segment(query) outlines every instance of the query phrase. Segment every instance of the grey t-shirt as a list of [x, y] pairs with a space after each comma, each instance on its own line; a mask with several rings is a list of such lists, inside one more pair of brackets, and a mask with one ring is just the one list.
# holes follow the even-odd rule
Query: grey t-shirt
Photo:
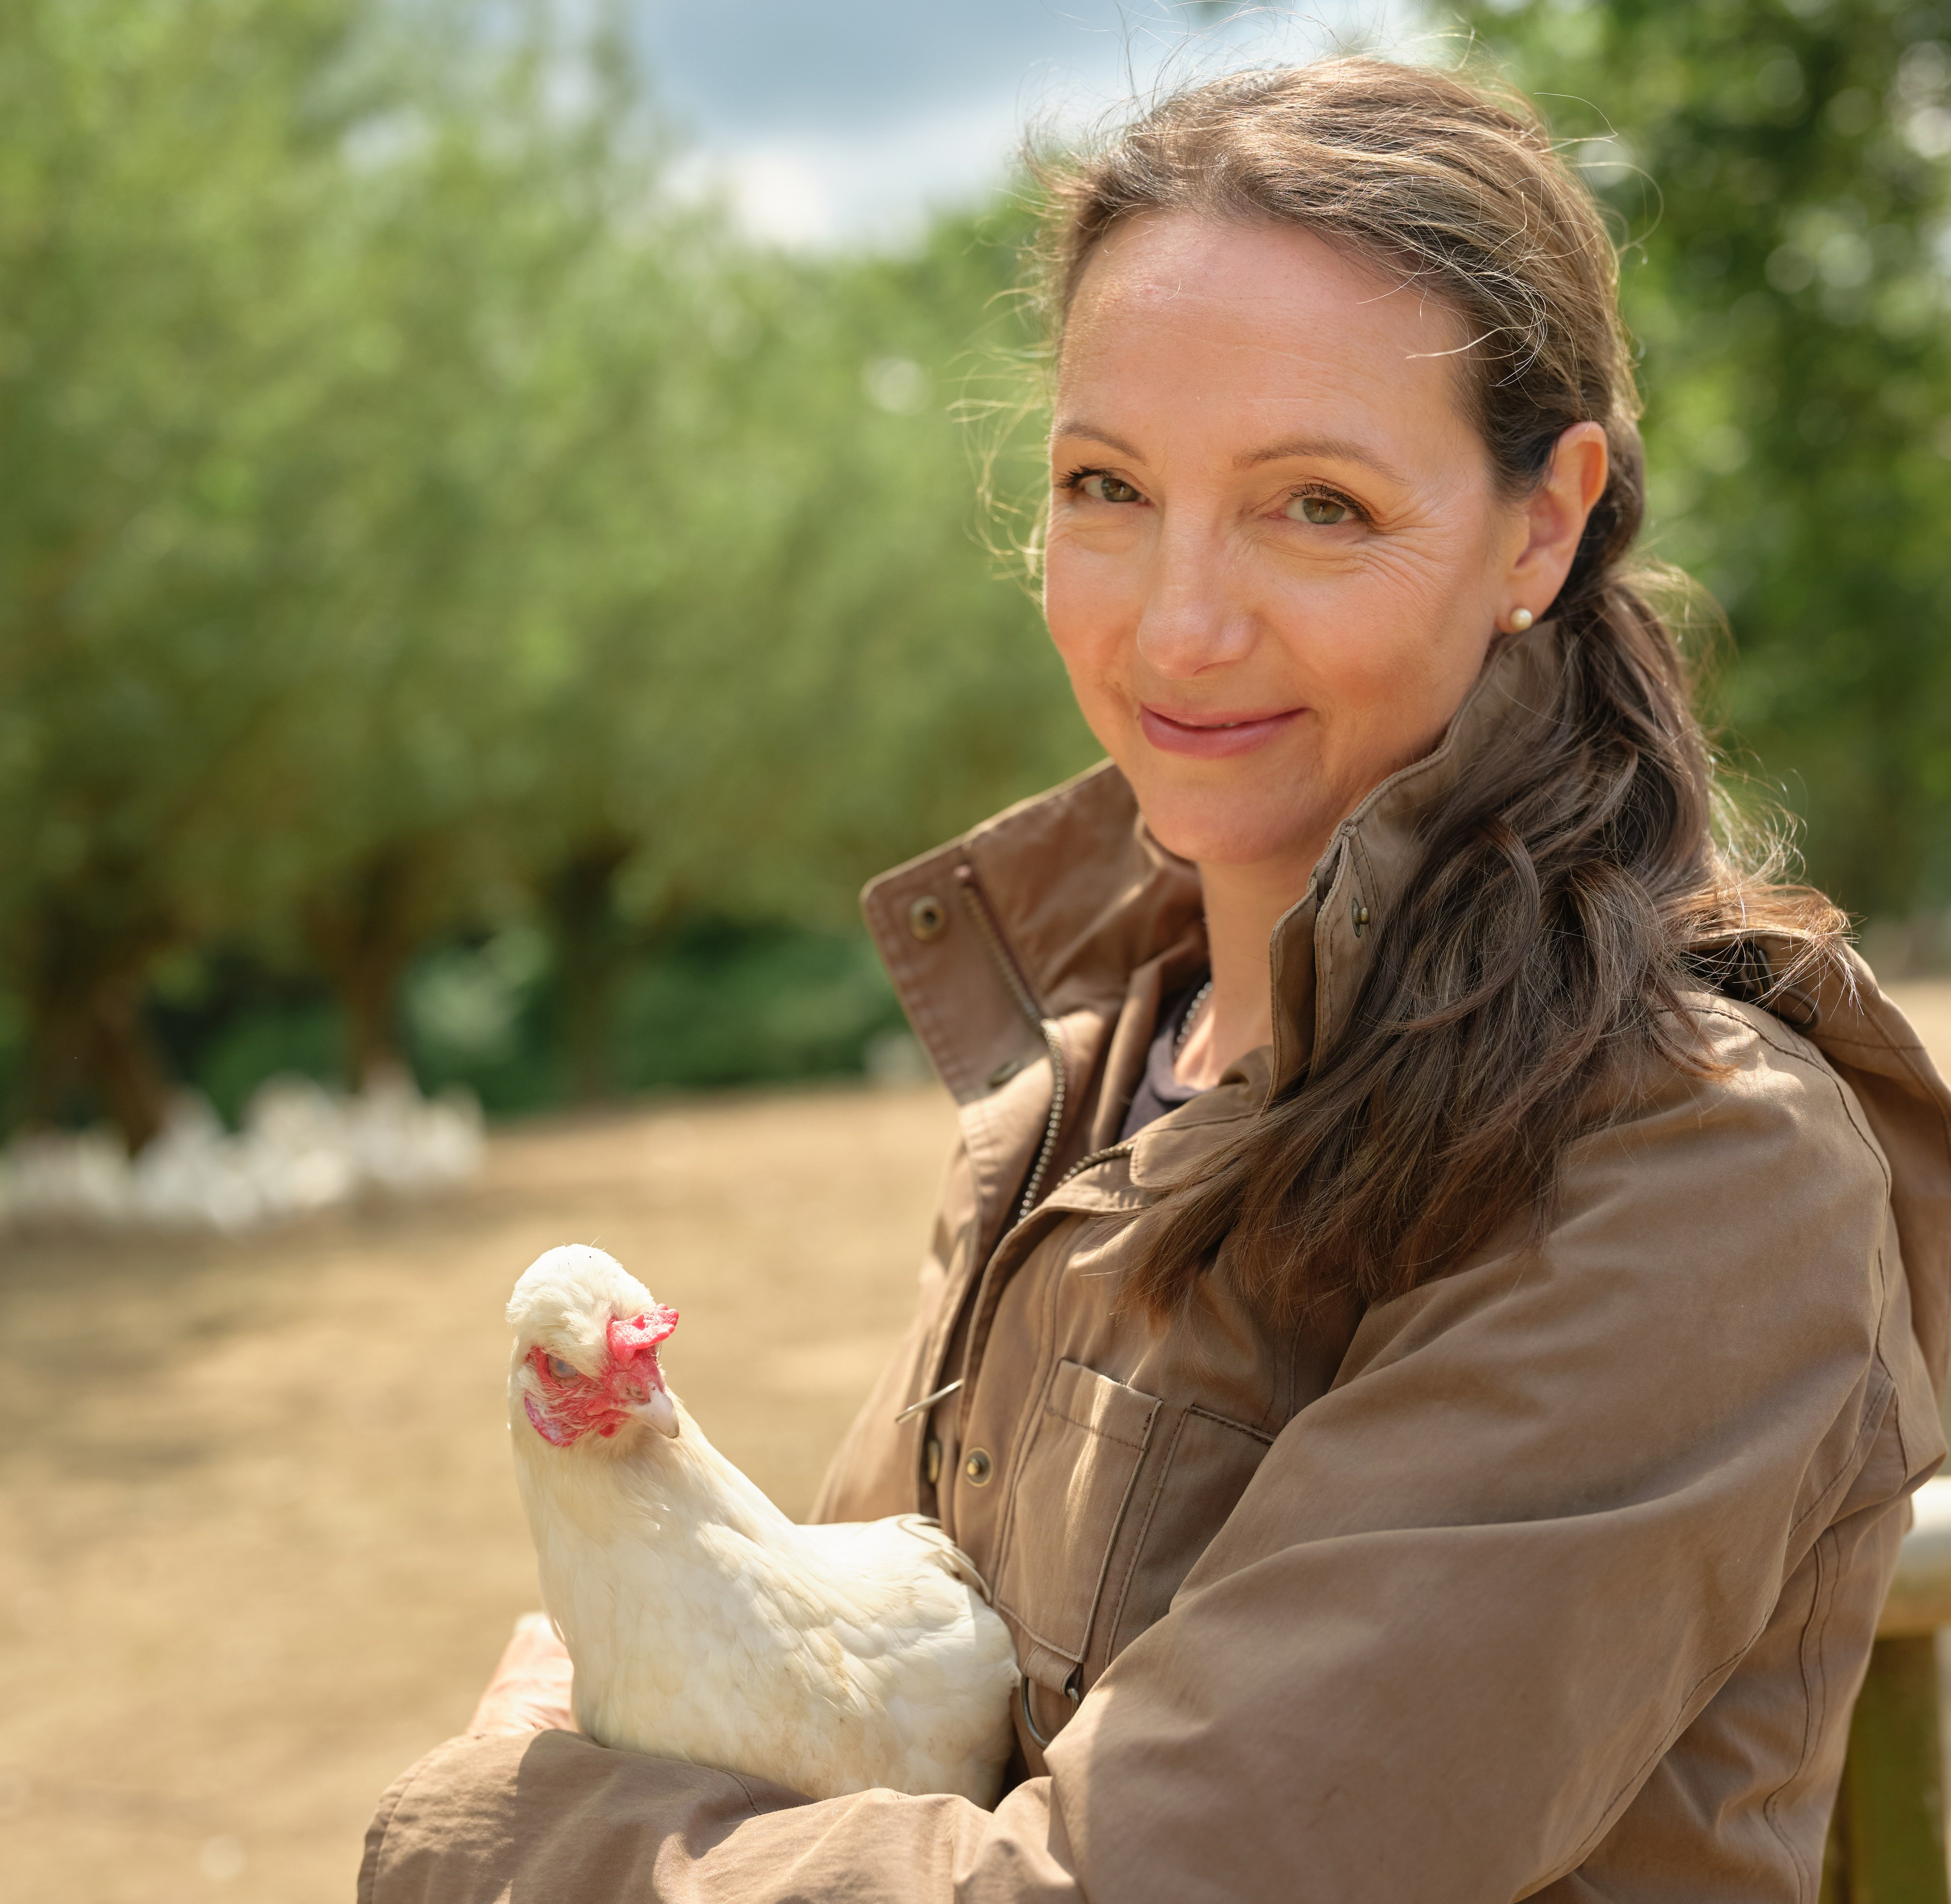
[[1120, 1141], [1130, 1139], [1151, 1122], [1200, 1094], [1196, 1088], [1182, 1083], [1174, 1075], [1175, 1058], [1188, 1016], [1207, 980], [1204, 974], [1163, 1003], [1155, 1035], [1148, 1050], [1146, 1066], [1125, 1116], [1120, 1131]]

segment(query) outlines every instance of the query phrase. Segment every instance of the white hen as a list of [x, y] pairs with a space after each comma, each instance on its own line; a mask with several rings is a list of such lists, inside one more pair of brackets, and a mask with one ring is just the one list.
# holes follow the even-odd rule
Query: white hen
[[516, 1334], [507, 1391], [517, 1478], [538, 1555], [542, 1593], [573, 1661], [575, 1717], [599, 1743], [760, 1775], [815, 1797], [884, 1787], [907, 1793], [954, 1793], [993, 1805], [1011, 1740], [1010, 1706], [1018, 1678], [1007, 1628], [978, 1593], [969, 1563], [933, 1523], [913, 1515], [856, 1524], [797, 1526], [713, 1447], [665, 1384], [656, 1349], [678, 1320], [603, 1251], [572, 1245], [548, 1251], [520, 1278], [506, 1313]]

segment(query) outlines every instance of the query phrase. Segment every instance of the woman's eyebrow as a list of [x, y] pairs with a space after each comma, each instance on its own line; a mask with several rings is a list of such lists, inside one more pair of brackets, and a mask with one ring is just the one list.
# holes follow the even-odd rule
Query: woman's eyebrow
[[1241, 454], [1235, 458], [1235, 467], [1247, 468], [1270, 461], [1310, 456], [1359, 463], [1388, 481], [1400, 485], [1407, 479], [1393, 467], [1356, 442], [1346, 439], [1294, 437]]
[[1053, 438], [1078, 437], [1097, 442], [1135, 460], [1144, 461], [1143, 453], [1132, 444], [1091, 423], [1079, 420], [1060, 420], [1053, 429]]

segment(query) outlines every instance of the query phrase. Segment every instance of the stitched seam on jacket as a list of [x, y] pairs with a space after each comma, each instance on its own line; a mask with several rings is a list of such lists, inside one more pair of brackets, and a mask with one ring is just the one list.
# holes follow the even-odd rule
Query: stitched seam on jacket
[[1884, 1353], [1884, 1332], [1893, 1294], [1884, 1250], [1880, 1247], [1875, 1257], [1877, 1284], [1881, 1298], [1873, 1344], [1874, 1366], [1881, 1371], [1888, 1392], [1887, 1409], [1893, 1418], [1899, 1451], [1907, 1479], [1914, 1464], [1903, 1405], [1902, 1388]]
[[1162, 1453], [1157, 1475], [1148, 1500], [1121, 1580], [1118, 1583], [1115, 1603], [1104, 1609], [1107, 1618], [1105, 1654], [1107, 1665], [1116, 1656], [1124, 1611], [1138, 1557], [1142, 1555], [1158, 1506], [1162, 1500], [1190, 1410], [1181, 1410], [1169, 1441]]
[[[985, 1222], [982, 1168], [976, 1140], [988, 1141], [987, 1118], [979, 1099], [966, 1107], [969, 1114], [966, 1123], [958, 1118], [959, 1134], [970, 1178], [972, 1216], [957, 1243], [966, 1242], [967, 1260], [959, 1281], [952, 1279], [944, 1288], [935, 1324], [926, 1344], [921, 1384], [915, 1399], [940, 1387], [961, 1314], [977, 1300], [988, 1259], [982, 1246]], [[972, 1309], [970, 1341], [973, 1341], [974, 1316]]]
[[1888, 1052], [1900, 1058], [1912, 1082], [1921, 1088], [1920, 1094], [1934, 1107], [1948, 1152], [1951, 1152], [1951, 1109], [1931, 1087], [1930, 1080], [1915, 1060], [1926, 1053], [1921, 1041], [1901, 1044], [1891, 1041], [1852, 1038], [1843, 1033], [1828, 1035], [1829, 1043], [1850, 1048]]
[[1046, 1650], [1080, 1665], [1089, 1652], [1091, 1634], [1104, 1597], [1110, 1561], [1130, 1509], [1132, 1494], [1139, 1471], [1135, 1469], [1119, 1503], [1118, 1510], [1107, 1539], [1097, 1580], [1093, 1584], [1085, 1617], [1084, 1631], [1076, 1651], [1047, 1636], [1032, 1625], [1019, 1610], [1010, 1609], [1027, 1635]]
[[356, 1885], [356, 1904], [376, 1904], [379, 1867], [384, 1859], [386, 1843], [400, 1803], [417, 1778], [417, 1772], [410, 1769], [389, 1795], [392, 1803], [387, 1804], [382, 1796], [382, 1816], [376, 1816], [369, 1827]]
[[763, 1815], [749, 1786], [742, 1775], [727, 1769], [725, 1774], [739, 1789], [745, 1796], [749, 1809], [755, 1818]]
[[[1691, 1721], [1686, 1712], [1702, 1687], [1736, 1666], [1765, 1634], [1775, 1610], [1772, 1604], [1760, 1623], [1733, 1652], [1700, 1675], [1681, 1699], [1679, 1713], [1659, 1741], [1608, 1799], [1592, 1831], [1576, 1846], [1570, 1861], [1556, 1876], [1577, 1868], [1615, 1824], [1623, 1800], [1636, 1790]], [[1810, 1506], [1792, 1522], [1788, 1531], [1791, 1537], [1830, 1498], [1846, 1479], [1861, 1468], [1860, 1451], [1881, 1422], [1883, 1409], [1872, 1409], [1852, 1450], [1855, 1459], [1846, 1459]]]
[[[1097, 1577], [1092, 1584], [1085, 1617], [1084, 1631], [1075, 1652], [1032, 1626], [1020, 1610], [1013, 1607], [1007, 1609], [1026, 1634], [1046, 1650], [1080, 1665], [1088, 1655], [1098, 1612], [1104, 1600], [1110, 1562], [1131, 1508], [1133, 1490], [1143, 1469], [1144, 1459], [1160, 1404], [1156, 1400], [1147, 1421], [1146, 1443], [1135, 1449], [1139, 1459], [1125, 1487], [1098, 1564]], [[1027, 1465], [1027, 1448], [1022, 1462], [1017, 1464], [1009, 1509], [1013, 1535], [1022, 1468]], [[998, 1590], [994, 1605], [1003, 1610], [1000, 1584], [1004, 1565], [1000, 1560], [997, 1565]], [[1056, 1372], [1054, 1366], [1050, 1383], [1046, 1384], [1046, 1394], [1054, 1383]], [[1132, 1448], [1132, 1444], [1112, 1441], [1113, 1445]], [[1053, 1414], [1058, 1412], [1046, 1405], [1044, 1412]], [[1085, 1427], [1084, 1432], [1095, 1432]]]
[[1798, 1873], [1798, 1897], [1809, 1896], [1819, 1874], [1811, 1873], [1781, 1823], [1778, 1811], [1781, 1795], [1807, 1768], [1826, 1709], [1827, 1678], [1820, 1643], [1833, 1612], [1837, 1568], [1830, 1564], [1831, 1552], [1840, 1546], [1834, 1527], [1826, 1529], [1812, 1550], [1818, 1572], [1809, 1609], [1798, 1640], [1797, 1658], [1805, 1696], [1804, 1734], [1802, 1749], [1794, 1766], [1764, 1801], [1762, 1814]]
[[[1083, 1634], [1076, 1651], [1049, 1637], [1030, 1624], [1020, 1612], [1009, 1609], [1025, 1633], [1041, 1647], [1080, 1666], [1088, 1653], [1091, 1634], [1103, 1598], [1109, 1560], [1129, 1508], [1131, 1489], [1128, 1484], [1107, 1543], [1097, 1581], [1094, 1583]], [[1001, 1609], [1000, 1598], [995, 1604]]]
[[376, 1819], [369, 1829], [367, 1845], [363, 1856], [357, 1887], [357, 1904], [376, 1904], [381, 1865], [384, 1861], [386, 1845], [401, 1806], [435, 1759], [445, 1758], [454, 1745], [467, 1742], [464, 1738], [429, 1752], [401, 1775], [388, 1795], [392, 1801], [386, 1809], [383, 1824]]
[[[1808, 1508], [1794, 1519], [1787, 1531], [1793, 1536], [1840, 1487], [1859, 1472], [1867, 1456], [1868, 1446], [1879, 1430], [1894, 1394], [1894, 1385], [1879, 1355], [1872, 1353], [1869, 1374], [1872, 1378], [1867, 1385], [1863, 1404], [1863, 1424], [1850, 1450], [1834, 1474], [1825, 1484]], [[1873, 1378], [1877, 1370], [1884, 1371], [1881, 1384]]]
[[1921, 1045], [1889, 1047], [1904, 1060], [1905, 1067], [1915, 1082], [1923, 1088], [1922, 1094], [1935, 1107], [1938, 1113], [1938, 1122], [1944, 1135], [1947, 1152], [1951, 1152], [1951, 1110], [1937, 1093], [1930, 1088], [1930, 1080], [1915, 1060], [1923, 1053]]
[[[1000, 1518], [992, 1577], [996, 1583], [995, 1603], [1000, 1609], [1011, 1547], [1014, 1540], [1022, 1475], [1035, 1443], [1041, 1434], [1060, 1362], [1055, 1352], [1060, 1275], [1047, 1278], [1044, 1294], [1044, 1313], [1038, 1332], [1038, 1354], [1048, 1366], [1044, 1381], [1028, 1400], [1016, 1423], [1007, 1473], [996, 1478], [1007, 1483], [1007, 1490]], [[1026, 1632], [1047, 1645], [1018, 1615], [1013, 1614]], [[1052, 1650], [1065, 1653], [1066, 1649], [1053, 1646]]]
[[[1780, 1042], [1762, 1026], [1753, 1025], [1740, 1014], [1705, 1007], [1700, 1013], [1748, 1027], [1763, 1044], [1827, 1078], [1834, 1090], [1848, 1122], [1877, 1163], [1887, 1200], [1894, 1190], [1893, 1175], [1884, 1153], [1853, 1108], [1853, 1092], [1844, 1089], [1842, 1078], [1809, 1040], [1810, 1056]], [[1901, 1388], [1884, 1353], [1884, 1334], [1891, 1297], [1884, 1250], [1879, 1247], [1875, 1256], [1876, 1282], [1880, 1299], [1872, 1343], [1872, 1362], [1882, 1372], [1887, 1393], [1884, 1405], [1894, 1414], [1899, 1445], [1907, 1471], [1913, 1464], [1901, 1401]], [[1906, 1052], [1917, 1048], [1839, 1040], [1857, 1044], [1860, 1048]], [[1884, 1409], [1876, 1409], [1871, 1426], [1880, 1425]], [[1951, 1129], [1951, 1122], [1940, 1113], [1940, 1119]], [[1794, 1525], [1798, 1529], [1806, 1516], [1799, 1517]]]
[[1332, 922], [1352, 866], [1352, 855], [1344, 850], [1339, 860], [1326, 893], [1323, 895], [1314, 923], [1316, 982], [1314, 1000], [1314, 1025], [1310, 1068], [1332, 1042], [1330, 1028], [1323, 1023], [1323, 1014], [1333, 996], [1336, 966]]
[[1246, 1435], [1270, 1448], [1275, 1437], [1247, 1425], [1194, 1405], [1182, 1409], [1170, 1441], [1163, 1453], [1157, 1478], [1149, 1499], [1119, 1586], [1116, 1605], [1110, 1609], [1106, 1647], [1106, 1662], [1116, 1656], [1124, 1610], [1132, 1581], [1135, 1577], [1137, 1560], [1142, 1556], [1156, 1512], [1165, 1492], [1187, 1421], [1196, 1416]]
[[1762, 1028], [1736, 1013], [1705, 1008], [1699, 1014], [1703, 1017], [1717, 1017], [1750, 1029], [1760, 1042], [1784, 1057], [1799, 1063], [1829, 1082], [1850, 1127], [1870, 1153], [1887, 1193], [1893, 1186], [1890, 1166], [1871, 1133], [1865, 1129], [1850, 1104], [1851, 1094], [1845, 1090], [1843, 1080], [1812, 1044], [1807, 1053], [1780, 1042]]
[[1381, 885], [1366, 842], [1356, 835], [1350, 834], [1350, 844], [1355, 857], [1357, 891], [1350, 899], [1365, 899], [1371, 904], [1371, 919], [1364, 932], [1374, 932], [1380, 930], [1380, 894]]
[[1270, 1448], [1276, 1437], [1275, 1434], [1197, 1405], [1189, 1405], [1185, 1412], [1190, 1416], [1197, 1416], [1232, 1431], [1243, 1434]]
[[1825, 1034], [1828, 1042], [1862, 1050], [1887, 1051], [1895, 1053], [1922, 1053], [1926, 1048], [1919, 1039], [1899, 1042], [1887, 1039], [1856, 1038], [1840, 1032]]
[[[1812, 1057], [1781, 1044], [1762, 1028], [1737, 1013], [1706, 1008], [1700, 1013], [1749, 1027], [1763, 1044], [1829, 1080], [1850, 1125], [1877, 1164], [1887, 1200], [1894, 1191], [1893, 1173], [1872, 1134], [1865, 1129], [1852, 1105], [1853, 1093], [1844, 1089], [1843, 1080], [1812, 1044]], [[1876, 1253], [1876, 1281], [1881, 1300], [1873, 1339], [1872, 1361], [1881, 1370], [1890, 1392], [1888, 1404], [1896, 1412], [1899, 1444], [1907, 1469], [1912, 1464], [1897, 1383], [1883, 1353], [1884, 1324], [1887, 1320], [1890, 1295], [1881, 1248]]]
[[[919, 954], [912, 944], [903, 944], [891, 916], [877, 922], [883, 929], [876, 940], [885, 939], [885, 946], [877, 944], [904, 1010], [915, 1020], [926, 1047], [947, 1056], [956, 1052], [949, 1025], [935, 1007]], [[959, 1094], [950, 1084], [951, 1095], [960, 1101]], [[980, 1101], [972, 1094], [970, 1101]], [[888, 948], [895, 948], [892, 957]]]
[[[1155, 1406], [1147, 1419], [1146, 1433], [1137, 1440], [1065, 1410], [1053, 1399], [1045, 1402], [1045, 1412], [1103, 1440], [1141, 1453], [1148, 1445], [1150, 1422], [1155, 1415], [1157, 1398], [1152, 1398]], [[1141, 1392], [1133, 1389], [1134, 1395]]]

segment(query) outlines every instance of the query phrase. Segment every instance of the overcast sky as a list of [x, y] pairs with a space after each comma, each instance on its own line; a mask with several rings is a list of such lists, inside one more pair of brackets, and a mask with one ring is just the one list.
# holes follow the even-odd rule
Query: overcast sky
[[973, 199], [1000, 176], [1027, 120], [1075, 123], [1111, 108], [1167, 70], [1190, 73], [1272, 57], [1305, 58], [1337, 41], [1397, 43], [1403, 0], [1316, 0], [1308, 8], [1186, 5], [1183, 0], [638, 0], [645, 39], [668, 108], [692, 139], [691, 178], [720, 181], [754, 233], [795, 246], [901, 240], [933, 208]]

